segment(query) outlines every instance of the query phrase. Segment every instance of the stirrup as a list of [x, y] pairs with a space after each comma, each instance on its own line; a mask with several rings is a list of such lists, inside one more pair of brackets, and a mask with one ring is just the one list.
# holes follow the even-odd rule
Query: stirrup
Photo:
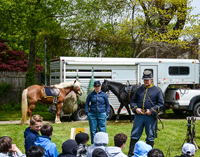
[[53, 102], [53, 104], [58, 104], [57, 97], [54, 97]]

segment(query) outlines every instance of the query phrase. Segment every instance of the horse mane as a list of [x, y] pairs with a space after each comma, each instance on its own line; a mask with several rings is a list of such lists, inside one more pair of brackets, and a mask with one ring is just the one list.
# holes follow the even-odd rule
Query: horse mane
[[106, 81], [116, 85], [120, 85], [123, 86], [125, 85], [119, 82], [111, 81], [105, 80], [106, 83]]
[[55, 84], [54, 86], [58, 88], [63, 88], [75, 86], [75, 87], [79, 86], [80, 88], [80, 83], [76, 80], [75, 84], [74, 81], [67, 82], [63, 82], [59, 84]]

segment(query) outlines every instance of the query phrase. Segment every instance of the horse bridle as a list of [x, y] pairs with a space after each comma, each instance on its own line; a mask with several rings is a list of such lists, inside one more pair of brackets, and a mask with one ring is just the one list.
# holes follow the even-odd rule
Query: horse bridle
[[109, 87], [108, 89], [107, 81], [104, 81], [106, 89], [106, 92], [109, 92]]
[[76, 94], [77, 93], [78, 95], [78, 91], [81, 90], [80, 86], [77, 90], [75, 87], [75, 83], [73, 86], [73, 88]]

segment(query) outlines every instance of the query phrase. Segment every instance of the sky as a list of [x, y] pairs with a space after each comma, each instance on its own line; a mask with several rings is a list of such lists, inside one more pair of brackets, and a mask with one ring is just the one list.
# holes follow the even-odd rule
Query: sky
[[193, 15], [195, 15], [199, 13], [200, 15], [200, 0], [193, 0], [193, 2], [191, 2], [191, 6], [194, 7], [193, 11], [190, 13]]

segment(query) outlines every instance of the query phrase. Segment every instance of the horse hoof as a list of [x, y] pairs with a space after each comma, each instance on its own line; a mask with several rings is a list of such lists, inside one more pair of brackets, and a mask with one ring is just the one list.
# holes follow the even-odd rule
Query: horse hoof
[[54, 122], [57, 123], [61, 123], [61, 121], [56, 121], [58, 122]]
[[115, 120], [116, 124], [118, 121], [119, 120]]

